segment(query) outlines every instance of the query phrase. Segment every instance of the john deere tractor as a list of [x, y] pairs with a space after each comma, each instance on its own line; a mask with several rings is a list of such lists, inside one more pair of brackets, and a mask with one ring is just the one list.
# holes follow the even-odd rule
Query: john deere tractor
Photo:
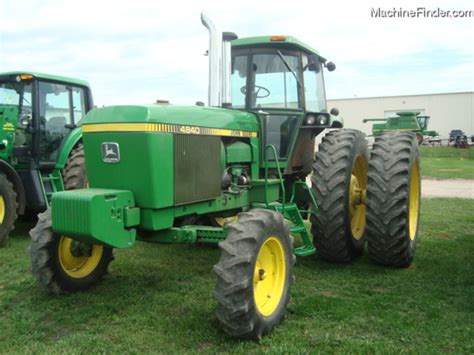
[[[394, 133], [380, 136], [374, 144], [370, 157], [363, 134], [355, 129], [342, 129], [342, 120], [326, 110], [323, 69], [334, 70], [335, 66], [310, 47], [291, 36], [265, 36], [239, 39], [232, 33], [220, 32], [205, 14], [201, 20], [210, 32], [210, 66], [209, 107], [160, 105], [141, 106], [114, 106], [96, 109], [87, 114], [82, 127], [89, 188], [53, 194], [51, 209], [40, 215], [38, 224], [31, 232], [31, 270], [41, 286], [52, 293], [66, 293], [85, 289], [98, 282], [107, 271], [114, 248], [131, 248], [138, 241], [154, 243], [203, 243], [220, 245], [221, 257], [214, 267], [217, 280], [214, 294], [217, 304], [217, 318], [222, 328], [233, 337], [255, 339], [269, 333], [284, 318], [290, 295], [295, 257], [315, 255], [330, 262], [347, 263], [362, 254], [366, 240], [370, 257], [375, 263], [406, 268], [414, 258], [418, 231], [420, 198], [420, 173], [417, 141], [413, 133]], [[328, 128], [338, 128], [325, 135], [314, 159], [315, 137]], [[312, 226], [309, 234], [302, 217], [309, 214]], [[305, 178], [312, 173], [312, 188], [306, 185]]]
[[0, 73], [0, 245], [4, 244], [18, 216], [28, 211], [37, 213], [45, 210], [49, 203], [52, 193], [67, 188], [85, 187], [84, 159], [81, 140], [82, 132], [76, 126], [92, 107], [92, 99], [88, 84], [83, 81], [70, 78], [27, 72]]
[[372, 133], [375, 138], [385, 133], [397, 131], [398, 132], [414, 132], [420, 145], [423, 141], [425, 136], [434, 137], [439, 135], [439, 133], [435, 131], [431, 131], [427, 130], [430, 116], [420, 115], [420, 112], [396, 112], [397, 116], [385, 118], [373, 118], [363, 119], [363, 123], [370, 122], [385, 122], [383, 123], [374, 123], [372, 127]]

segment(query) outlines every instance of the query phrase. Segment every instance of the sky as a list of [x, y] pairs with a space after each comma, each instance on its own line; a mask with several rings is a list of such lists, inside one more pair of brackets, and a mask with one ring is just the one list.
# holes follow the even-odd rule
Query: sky
[[235, 32], [239, 37], [262, 35], [293, 35], [318, 50], [321, 55], [336, 63], [337, 71], [325, 73], [327, 95], [328, 99], [470, 91], [474, 91], [474, 18], [371, 18], [372, 9], [390, 10], [394, 9], [413, 10], [423, 6], [428, 10], [474, 10], [473, 1], [365, 1], [283, 1], [275, 0], [203, 1], [95, 0], [69, 1], [59, 0], [0, 0], [0, 71], [29, 70], [80, 78], [90, 82], [96, 105], [152, 103], [159, 99], [167, 99], [176, 104], [193, 104], [197, 101], [207, 101], [208, 61], [204, 54], [208, 47], [208, 31], [201, 25], [200, 14], [204, 9], [222, 30]]

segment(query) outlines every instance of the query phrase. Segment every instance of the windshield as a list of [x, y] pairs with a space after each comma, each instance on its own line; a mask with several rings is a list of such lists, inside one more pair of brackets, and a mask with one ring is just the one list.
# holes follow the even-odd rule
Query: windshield
[[305, 103], [307, 111], [318, 112], [326, 112], [326, 101], [325, 96], [324, 83], [322, 71], [322, 64], [320, 60], [313, 56], [311, 58], [311, 62], [309, 61], [308, 56], [304, 55], [303, 58], [303, 64], [304, 72], [303, 72], [305, 92]]
[[3, 108], [4, 116], [8, 114], [8, 119], [15, 123], [15, 121], [20, 128], [27, 125], [31, 119], [32, 105], [31, 107], [32, 98], [31, 94], [32, 88], [31, 82], [0, 82], [0, 107]]
[[31, 84], [26, 84], [23, 82], [19, 83], [15, 82], [0, 82], [0, 106], [14, 106], [20, 109], [20, 107], [27, 108], [31, 110]]
[[[302, 105], [299, 99], [299, 91], [300, 85], [298, 77], [300, 71], [299, 56], [295, 55], [290, 55], [279, 52], [271, 54], [256, 54], [251, 57], [251, 91], [248, 97], [250, 108], [275, 108], [300, 109]], [[237, 56], [233, 58], [232, 83], [232, 98], [233, 106], [237, 108], [245, 107], [245, 102], [247, 87], [247, 56]]]

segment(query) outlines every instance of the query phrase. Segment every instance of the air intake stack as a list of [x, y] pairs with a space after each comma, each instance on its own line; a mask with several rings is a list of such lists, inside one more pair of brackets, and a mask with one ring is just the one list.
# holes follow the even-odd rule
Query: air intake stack
[[210, 38], [208, 55], [209, 53], [209, 76], [208, 99], [208, 105], [215, 107], [231, 107], [231, 88], [230, 84], [231, 72], [231, 41], [238, 38], [234, 33], [228, 32], [222, 33], [219, 28], [215, 25], [207, 14], [203, 12], [201, 15], [201, 20], [203, 24], [209, 31]]

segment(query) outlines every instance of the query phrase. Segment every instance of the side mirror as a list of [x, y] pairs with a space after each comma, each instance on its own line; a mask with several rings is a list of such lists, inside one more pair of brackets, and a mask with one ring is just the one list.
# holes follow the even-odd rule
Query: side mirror
[[339, 110], [335, 107], [330, 110], [330, 114], [334, 116], [338, 116], [339, 114]]
[[330, 71], [330, 72], [335, 70], [336, 69], [336, 65], [332, 62], [327, 62], [325, 66], [326, 66], [327, 70]]
[[306, 67], [309, 71], [318, 72], [319, 72], [320, 68], [320, 63], [319, 59], [317, 55], [316, 55], [313, 54], [308, 56], [308, 63]]

